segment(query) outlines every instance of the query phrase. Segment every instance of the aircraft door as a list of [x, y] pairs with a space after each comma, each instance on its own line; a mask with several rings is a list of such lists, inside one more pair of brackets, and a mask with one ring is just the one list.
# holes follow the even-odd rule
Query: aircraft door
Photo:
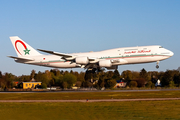
[[155, 50], [151, 50], [151, 57], [154, 57], [154, 55], [158, 54], [153, 51]]
[[154, 57], [155, 54], [153, 50], [151, 50], [151, 57]]
[[123, 55], [123, 50], [118, 50], [118, 56], [121, 58], [123, 58], [124, 54]]

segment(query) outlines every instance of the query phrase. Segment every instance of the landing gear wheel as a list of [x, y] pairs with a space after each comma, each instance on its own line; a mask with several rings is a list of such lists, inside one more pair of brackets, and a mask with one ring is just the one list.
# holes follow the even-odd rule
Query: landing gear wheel
[[159, 67], [159, 65], [156, 65], [157, 70]]
[[157, 70], [159, 67], [159, 61], [157, 61], [156, 66]]
[[98, 70], [95, 68], [91, 69], [88, 70], [87, 68], [86, 73], [93, 73], [93, 74]]

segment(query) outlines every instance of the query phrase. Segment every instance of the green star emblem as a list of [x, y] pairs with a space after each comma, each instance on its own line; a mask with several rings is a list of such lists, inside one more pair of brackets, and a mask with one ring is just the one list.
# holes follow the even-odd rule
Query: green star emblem
[[29, 54], [30, 50], [29, 51], [27, 47], [25, 51], [24, 49], [25, 55], [28, 54]]

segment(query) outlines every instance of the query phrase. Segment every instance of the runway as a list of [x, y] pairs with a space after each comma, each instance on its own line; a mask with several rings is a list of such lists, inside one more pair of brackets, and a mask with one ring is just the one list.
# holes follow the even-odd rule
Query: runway
[[76, 93], [82, 93], [86, 92], [84, 93], [89, 92], [141, 92], [156, 91], [180, 91], [180, 89], [178, 88], [176, 89], [144, 89], [138, 90], [140, 89], [134, 90], [67, 90], [55, 91], [51, 90], [53, 91], [0, 91], [0, 93], [73, 93], [71, 92]]
[[73, 102], [77, 103], [78, 102], [118, 102], [133, 101], [160, 101], [175, 100], [180, 100], [180, 98], [143, 98], [145, 99], [141, 98], [143, 99], [104, 99], [88, 100], [0, 100], [0, 103], [8, 103], [6, 102], [10, 103], [8, 102], [13, 103], [34, 103], [49, 102]]

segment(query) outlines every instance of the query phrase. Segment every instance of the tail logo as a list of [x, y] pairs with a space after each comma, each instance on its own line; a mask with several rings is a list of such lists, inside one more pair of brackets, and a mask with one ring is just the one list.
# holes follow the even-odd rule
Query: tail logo
[[19, 54], [22, 55], [18, 48], [17, 47], [17, 43], [21, 43], [25, 49], [26, 50], [22, 50], [25, 52], [25, 55], [28, 54], [29, 54], [30, 50], [29, 51], [26, 45], [24, 45], [26, 44], [19, 40], [16, 40], [15, 45], [15, 47]]

